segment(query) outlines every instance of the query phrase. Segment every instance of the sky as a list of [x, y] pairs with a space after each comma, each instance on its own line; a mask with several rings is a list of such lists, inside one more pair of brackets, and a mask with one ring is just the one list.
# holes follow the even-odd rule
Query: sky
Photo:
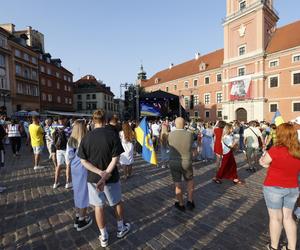
[[[225, 0], [94, 0], [53, 0], [49, 1], [43, 0], [2, 0], [0, 4], [0, 23], [15, 23], [17, 31], [31, 26], [45, 35], [45, 49], [55, 58], [60, 57], [63, 65], [74, 74], [74, 81], [87, 74], [91, 74], [111, 87], [116, 97], [120, 96], [120, 83], [134, 83], [141, 64], [142, 63], [149, 78], [157, 72], [169, 67], [170, 63], [178, 64], [192, 59], [197, 52], [204, 54], [218, 49], [223, 48], [223, 33], [222, 20], [225, 16], [226, 6]], [[300, 19], [300, 0], [275, 0], [275, 8], [279, 13], [279, 19], [278, 27]]]

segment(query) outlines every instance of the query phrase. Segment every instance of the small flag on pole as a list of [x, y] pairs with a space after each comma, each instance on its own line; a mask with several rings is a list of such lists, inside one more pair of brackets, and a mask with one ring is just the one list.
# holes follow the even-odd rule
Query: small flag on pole
[[283, 123], [284, 123], [284, 121], [279, 110], [277, 110], [274, 115], [273, 120], [272, 118], [272, 123], [276, 125], [277, 126], [278, 126]]
[[157, 159], [156, 155], [151, 138], [150, 131], [145, 117], [144, 117], [137, 128], [136, 129], [135, 128], [136, 138], [138, 142], [142, 147], [142, 155], [143, 159], [151, 164], [157, 165]]

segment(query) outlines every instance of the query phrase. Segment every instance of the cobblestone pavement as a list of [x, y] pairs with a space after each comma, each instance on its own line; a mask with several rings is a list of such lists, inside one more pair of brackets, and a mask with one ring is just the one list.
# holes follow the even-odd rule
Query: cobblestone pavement
[[[266, 170], [261, 169], [253, 175], [245, 171], [246, 166], [242, 154], [237, 157], [239, 167], [238, 171], [241, 178], [245, 179], [246, 186], [236, 186], [226, 181], [221, 185], [214, 184], [211, 180], [215, 172], [215, 167], [211, 164], [195, 163], [195, 199], [196, 209], [192, 212], [181, 212], [174, 210], [173, 187], [168, 169], [154, 168], [145, 163], [141, 158], [137, 156], [134, 168], [134, 175], [125, 182], [122, 180], [123, 197], [125, 205], [126, 220], [132, 223], [132, 231], [128, 236], [121, 240], [116, 239], [116, 222], [111, 208], [106, 208], [106, 214], [110, 239], [109, 249], [230, 249], [264, 249], [268, 241], [268, 217], [261, 190]], [[43, 164], [49, 167], [43, 170], [34, 171], [32, 165], [32, 156], [28, 148], [23, 147], [22, 155], [18, 158], [13, 158], [10, 153], [10, 148], [7, 148], [7, 162], [5, 170], [1, 171], [0, 184], [9, 187], [6, 191], [0, 195], [0, 249], [101, 249], [98, 239], [98, 230], [95, 223], [87, 229], [78, 233], [73, 227], [74, 210], [71, 190], [67, 190], [62, 186], [56, 190], [52, 190], [53, 178], [53, 169], [45, 153]], [[63, 175], [60, 182], [64, 183]], [[91, 214], [94, 220], [94, 215], [91, 210]]]

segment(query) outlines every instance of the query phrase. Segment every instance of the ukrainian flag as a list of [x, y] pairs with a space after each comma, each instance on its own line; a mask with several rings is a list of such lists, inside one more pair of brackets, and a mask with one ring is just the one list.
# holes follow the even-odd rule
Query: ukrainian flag
[[285, 122], [284, 121], [279, 110], [277, 110], [274, 115], [273, 119], [272, 120], [272, 124], [276, 124], [274, 125], [278, 126], [281, 124]]
[[150, 131], [145, 117], [144, 117], [137, 128], [135, 129], [136, 137], [137, 140], [142, 147], [142, 155], [143, 159], [151, 164], [157, 165], [157, 159], [156, 155], [151, 138]]

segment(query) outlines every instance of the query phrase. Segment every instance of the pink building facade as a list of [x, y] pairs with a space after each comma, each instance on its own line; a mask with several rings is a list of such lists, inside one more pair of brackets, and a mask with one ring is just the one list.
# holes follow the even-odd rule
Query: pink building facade
[[227, 0], [226, 16], [223, 23], [224, 31], [224, 48], [205, 55], [196, 54], [194, 59], [158, 72], [149, 79], [140, 81], [141, 85], [145, 87], [146, 91], [152, 91], [161, 90], [175, 94], [179, 96], [182, 104], [191, 117], [199, 118], [206, 121], [221, 119], [226, 121], [239, 120], [249, 121], [254, 119], [270, 121], [278, 108], [285, 120], [290, 120], [300, 115], [300, 21], [295, 22], [279, 28], [275, 27], [279, 18], [271, 0]]

